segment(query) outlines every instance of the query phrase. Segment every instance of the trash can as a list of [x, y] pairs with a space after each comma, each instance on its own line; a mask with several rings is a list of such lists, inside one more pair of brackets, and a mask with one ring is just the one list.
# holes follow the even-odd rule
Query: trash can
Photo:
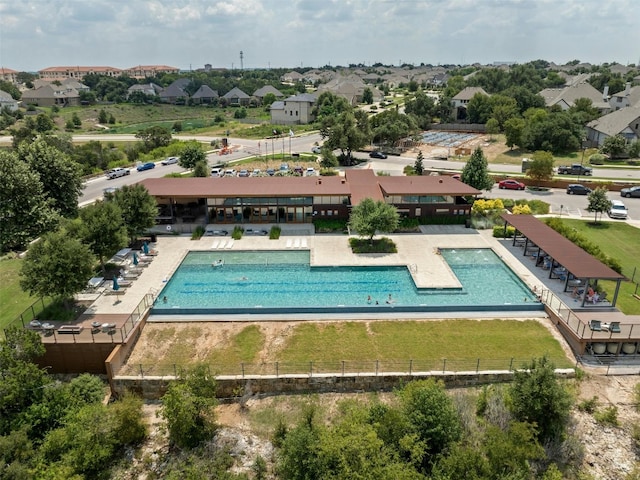
[[151, 234], [150, 235], [150, 239], [151, 243], [153, 243], [157, 242], [157, 234], [153, 233]]
[[465, 221], [465, 228], [471, 228], [471, 219], [469, 218], [468, 217]]

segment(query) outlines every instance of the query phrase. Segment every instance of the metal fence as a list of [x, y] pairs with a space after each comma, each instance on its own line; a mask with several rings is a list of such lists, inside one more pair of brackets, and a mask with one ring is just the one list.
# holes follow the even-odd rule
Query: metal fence
[[40, 314], [49, 306], [54, 303], [53, 299], [48, 297], [44, 297], [39, 299], [26, 309], [17, 317], [8, 324], [5, 327], [3, 331], [9, 328], [14, 327], [23, 328], [29, 324], [32, 320], [37, 319]]
[[[240, 378], [295, 376], [305, 375], [310, 377], [319, 376], [372, 376], [392, 374], [401, 375], [422, 375], [426, 373], [445, 374], [513, 371], [524, 368], [530, 363], [531, 359], [504, 358], [500, 359], [450, 359], [418, 359], [392, 360], [305, 362], [294, 363], [286, 362], [244, 363], [223, 365], [209, 364], [210, 372], [218, 376], [233, 376]], [[118, 372], [118, 376], [132, 376], [140, 378], [147, 376], [178, 376], [190, 367], [184, 365], [161, 363], [147, 364], [137, 363], [124, 365]], [[566, 358], [550, 359], [555, 362], [566, 364]]]

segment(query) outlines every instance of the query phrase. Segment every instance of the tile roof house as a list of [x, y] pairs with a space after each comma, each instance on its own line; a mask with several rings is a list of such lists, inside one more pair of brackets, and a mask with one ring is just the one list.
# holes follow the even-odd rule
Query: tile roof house
[[250, 100], [250, 96], [237, 87], [235, 87], [221, 97], [228, 101], [230, 106], [244, 106], [248, 105]]
[[63, 86], [58, 86], [53, 84], [49, 84], [32, 90], [27, 90], [22, 93], [22, 103], [40, 106], [76, 106], [80, 105], [80, 97], [77, 90]]
[[152, 96], [156, 96], [162, 91], [162, 87], [153, 83], [149, 83], [147, 84], [135, 84], [128, 88], [127, 93], [128, 96], [136, 92], [140, 92], [146, 95]]
[[58, 66], [56, 67], [49, 67], [38, 71], [39, 77], [44, 79], [57, 80], [62, 80], [65, 78], [73, 78], [80, 79], [89, 74], [95, 74], [104, 75], [112, 77], [118, 77], [122, 75], [123, 71], [122, 69], [106, 66]]
[[346, 99], [352, 106], [362, 103], [363, 94], [365, 89], [368, 88], [372, 91], [375, 103], [384, 99], [384, 95], [377, 88], [369, 86], [357, 75], [350, 75], [335, 78], [325, 84], [320, 85], [317, 90], [318, 95], [327, 91]]
[[186, 86], [190, 83], [190, 80], [186, 78], [182, 78], [176, 80], [171, 84], [160, 92], [159, 96], [161, 100], [167, 103], [177, 103], [184, 102], [189, 96], [185, 90]]
[[202, 84], [199, 88], [191, 97], [195, 103], [204, 104], [209, 104], [213, 103], [215, 99], [219, 98], [218, 92], [212, 89], [207, 85]]
[[605, 139], [612, 136], [621, 135], [629, 141], [634, 141], [640, 139], [640, 106], [634, 106], [621, 109], [610, 113], [588, 123], [586, 127], [587, 140], [591, 141], [599, 146], [602, 145]]
[[262, 100], [266, 94], [271, 93], [276, 96], [275, 97], [279, 99], [284, 97], [284, 94], [277, 89], [271, 85], [266, 85], [254, 91], [253, 95], [262, 101]]
[[17, 83], [17, 75], [19, 72], [8, 68], [2, 67], [0, 67], [0, 80], [1, 80], [13, 83]]
[[291, 72], [286, 73], [281, 77], [281, 81], [289, 83], [294, 83], [298, 82], [303, 81], [303, 75], [295, 71], [291, 71]]
[[312, 122], [316, 119], [313, 114], [313, 108], [318, 97], [314, 94], [306, 93], [288, 97], [283, 101], [274, 101], [270, 108], [271, 122], [275, 124], [286, 124], [290, 125], [297, 124], [307, 124]]
[[608, 103], [605, 99], [605, 95], [586, 82], [575, 84], [562, 88], [548, 88], [541, 91], [539, 95], [544, 97], [546, 107], [558, 106], [563, 110], [567, 110], [575, 104], [575, 101], [581, 98], [586, 98], [592, 101], [593, 107], [598, 109], [602, 113], [608, 113], [611, 109]]
[[176, 74], [180, 72], [179, 68], [163, 65], [140, 65], [133, 67], [129, 68], [123, 71], [125, 73], [132, 78], [140, 79], [154, 77], [164, 74]]
[[7, 108], [11, 111], [16, 111], [18, 108], [18, 101], [14, 99], [10, 94], [4, 91], [0, 90], [0, 110]]
[[[90, 91], [90, 88], [86, 85], [73, 78], [66, 78], [62, 80], [40, 79], [35, 79], [33, 82], [33, 87], [38, 88], [44, 86], [50, 85], [54, 82], [58, 82], [62, 87], [70, 88], [74, 89], [79, 92], [82, 91]], [[59, 87], [58, 85], [54, 85], [55, 89]]]

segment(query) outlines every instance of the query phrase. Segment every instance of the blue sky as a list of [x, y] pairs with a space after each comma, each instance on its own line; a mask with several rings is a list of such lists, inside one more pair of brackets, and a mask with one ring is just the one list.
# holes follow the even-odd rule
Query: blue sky
[[384, 63], [397, 65], [401, 63], [462, 64], [513, 61], [520, 63], [540, 59], [561, 63], [576, 59], [592, 63], [617, 62], [623, 64], [640, 62], [640, 34], [637, 25], [640, 14], [640, 1], [634, 0], [212, 0], [0, 0], [0, 66], [19, 70], [34, 71], [51, 66], [96, 65], [126, 68], [141, 64], [165, 64], [183, 69], [200, 68], [207, 62], [216, 67], [240, 68], [240, 50], [244, 52], [244, 68], [287, 67]]

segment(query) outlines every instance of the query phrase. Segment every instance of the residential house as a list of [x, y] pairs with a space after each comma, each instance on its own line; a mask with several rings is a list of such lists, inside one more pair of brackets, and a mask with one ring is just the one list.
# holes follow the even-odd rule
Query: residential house
[[176, 80], [167, 87], [160, 92], [159, 95], [160, 98], [163, 102], [175, 104], [178, 103], [185, 103], [189, 96], [185, 89], [191, 81], [187, 78], [181, 78]]
[[270, 106], [271, 122], [275, 124], [307, 124], [312, 122], [316, 119], [313, 113], [313, 108], [317, 99], [316, 95], [306, 93], [289, 97], [283, 101], [276, 101]]
[[48, 107], [56, 105], [61, 107], [70, 106], [76, 106], [80, 105], [80, 97], [78, 91], [72, 88], [57, 85], [50, 83], [49, 85], [45, 85], [35, 89], [27, 90], [22, 93], [22, 102], [27, 105], [48, 106]]
[[456, 120], [466, 120], [468, 117], [467, 112], [467, 108], [468, 104], [471, 100], [476, 94], [480, 94], [485, 96], [489, 96], [487, 92], [483, 88], [479, 87], [466, 87], [452, 98], [452, 105], [455, 112], [455, 116]]
[[610, 113], [588, 123], [586, 127], [587, 140], [594, 144], [601, 146], [606, 138], [621, 135], [629, 142], [638, 140], [640, 137], [640, 106], [631, 106]]
[[0, 67], [0, 80], [12, 83], [18, 83], [17, 80], [17, 75], [19, 72], [8, 68], [2, 67]]
[[199, 88], [191, 97], [195, 103], [202, 104], [212, 104], [215, 100], [219, 98], [218, 92], [212, 89], [207, 85], [202, 84]]
[[335, 78], [325, 84], [320, 85], [317, 90], [317, 93], [320, 94], [327, 91], [346, 99], [352, 106], [362, 103], [363, 94], [365, 89], [368, 88], [372, 91], [374, 103], [385, 99], [383, 93], [376, 88], [367, 85], [361, 78], [356, 75], [348, 75]]
[[107, 66], [58, 66], [56, 67], [49, 67], [42, 70], [38, 71], [39, 77], [43, 79], [56, 80], [62, 80], [66, 78], [71, 78], [80, 79], [89, 74], [95, 74], [104, 75], [112, 77], [120, 77], [124, 70]]
[[265, 85], [254, 92], [253, 96], [257, 98], [262, 102], [265, 95], [272, 93], [278, 99], [284, 98], [284, 94], [277, 89], [271, 85]]
[[627, 81], [625, 90], [617, 93], [610, 96], [608, 100], [609, 104], [614, 111], [631, 106], [637, 106], [640, 102], [640, 86], [631, 87], [631, 83]]
[[237, 87], [234, 88], [221, 97], [225, 99], [229, 102], [229, 105], [234, 106], [244, 106], [248, 105], [250, 100], [250, 96]]
[[180, 72], [179, 68], [163, 65], [137, 65], [139, 66], [128, 68], [122, 72], [126, 74], [130, 77], [138, 79], [150, 78], [165, 74], [176, 74]]
[[10, 94], [4, 91], [0, 90], [0, 110], [7, 108], [11, 111], [16, 111], [18, 108], [18, 101], [14, 99]]
[[128, 88], [127, 93], [127, 97], [136, 92], [140, 92], [145, 95], [152, 96], [156, 96], [162, 91], [162, 87], [153, 83], [146, 84], [135, 84]]
[[295, 83], [303, 81], [303, 75], [295, 71], [291, 71], [291, 72], [286, 73], [281, 77], [281, 81], [287, 83]]
[[592, 101], [592, 106], [597, 109], [602, 113], [608, 113], [611, 109], [610, 105], [604, 98], [606, 94], [600, 92], [587, 82], [582, 82], [562, 88], [548, 88], [541, 91], [539, 95], [544, 97], [546, 107], [558, 106], [564, 111], [575, 105], [575, 101], [581, 98], [585, 98]]

